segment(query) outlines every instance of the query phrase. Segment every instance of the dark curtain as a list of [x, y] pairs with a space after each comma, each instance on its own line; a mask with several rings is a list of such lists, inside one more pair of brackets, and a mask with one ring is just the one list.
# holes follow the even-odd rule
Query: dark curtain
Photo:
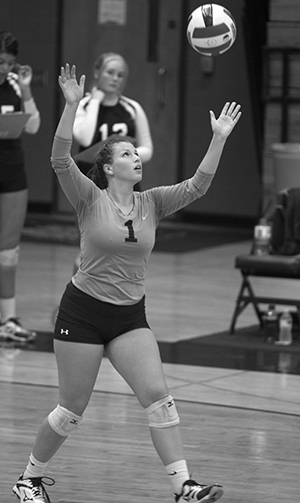
[[244, 34], [245, 32], [246, 53], [248, 61], [249, 75], [249, 80], [251, 92], [251, 96], [253, 107], [253, 112], [255, 120], [257, 148], [259, 155], [258, 163], [261, 174], [262, 172], [262, 157], [263, 143], [264, 121], [263, 86], [263, 48], [266, 44], [267, 38], [267, 23], [269, 19], [269, 8], [270, 0], [246, 0], [243, 20]]

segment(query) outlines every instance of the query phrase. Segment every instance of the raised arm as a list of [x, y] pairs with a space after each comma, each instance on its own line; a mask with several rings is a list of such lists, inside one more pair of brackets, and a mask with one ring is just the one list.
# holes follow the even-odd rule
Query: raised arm
[[56, 131], [55, 135], [63, 139], [72, 140], [73, 128], [76, 113], [79, 103], [83, 96], [85, 80], [85, 75], [80, 76], [79, 84], [77, 81], [75, 64], [70, 68], [70, 64], [66, 64], [66, 66], [61, 68], [61, 73], [58, 79], [60, 87], [62, 90], [65, 100], [65, 106], [58, 125]]
[[53, 167], [59, 167], [62, 169], [68, 166], [70, 159], [70, 154], [72, 142], [72, 133], [75, 116], [78, 105], [83, 95], [84, 90], [85, 76], [81, 76], [79, 83], [79, 85], [76, 78], [76, 68], [74, 64], [70, 69], [69, 63], [66, 66], [61, 68], [61, 73], [58, 80], [65, 99], [65, 106], [56, 130], [52, 146], [51, 158]]
[[198, 168], [202, 173], [211, 174], [213, 175], [216, 171], [221, 157], [224, 146], [228, 137], [241, 117], [240, 105], [233, 102], [231, 103], [227, 102], [224, 106], [218, 119], [216, 119], [214, 112], [210, 111], [211, 124], [213, 135], [207, 151]]
[[[76, 209], [81, 196], [85, 198], [86, 194], [89, 190], [92, 182], [85, 177], [78, 168], [76, 169], [71, 157], [72, 135], [73, 125], [78, 104], [82, 98], [84, 90], [85, 76], [81, 76], [78, 83], [76, 76], [76, 68], [74, 64], [70, 69], [70, 65], [66, 64], [66, 66], [61, 68], [61, 72], [58, 81], [65, 99], [65, 105], [58, 125], [54, 137], [51, 154], [51, 160], [52, 166], [59, 178], [60, 184], [71, 204]], [[70, 177], [70, 167], [73, 166], [72, 173]]]
[[88, 147], [91, 145], [95, 132], [97, 123], [97, 119], [100, 105], [105, 95], [103, 91], [93, 86], [91, 93], [87, 93], [85, 97], [80, 101], [78, 109], [76, 115], [73, 129], [73, 133], [74, 137], [79, 144], [83, 147]]
[[34, 99], [31, 90], [31, 83], [33, 74], [32, 69], [29, 65], [16, 65], [18, 73], [18, 81], [22, 97], [23, 107], [25, 112], [30, 114], [30, 117], [28, 121], [25, 126], [25, 131], [30, 134], [35, 134], [39, 130], [40, 124], [40, 114], [38, 110]]

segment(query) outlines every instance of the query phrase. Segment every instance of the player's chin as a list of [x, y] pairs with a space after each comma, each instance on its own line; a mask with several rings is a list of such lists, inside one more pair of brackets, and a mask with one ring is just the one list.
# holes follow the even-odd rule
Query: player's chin
[[142, 169], [139, 169], [134, 171], [136, 179], [137, 177], [139, 181], [141, 179], [143, 174]]

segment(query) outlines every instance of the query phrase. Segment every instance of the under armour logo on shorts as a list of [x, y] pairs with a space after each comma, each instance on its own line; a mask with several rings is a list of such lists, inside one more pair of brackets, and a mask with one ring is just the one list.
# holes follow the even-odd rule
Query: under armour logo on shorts
[[69, 330], [67, 329], [61, 329], [60, 332], [61, 335], [69, 335]]

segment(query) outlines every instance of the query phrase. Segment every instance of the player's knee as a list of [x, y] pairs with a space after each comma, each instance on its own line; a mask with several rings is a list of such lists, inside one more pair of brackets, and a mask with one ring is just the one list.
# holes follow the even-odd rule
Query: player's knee
[[62, 436], [68, 436], [74, 429], [78, 427], [82, 417], [77, 415], [63, 407], [57, 404], [57, 407], [49, 414], [48, 419], [49, 424], [54, 431], [58, 434]]
[[0, 250], [0, 266], [5, 267], [12, 267], [17, 265], [19, 261], [19, 257], [20, 247], [19, 245], [12, 249]]
[[151, 404], [146, 410], [148, 415], [149, 425], [150, 427], [159, 428], [166, 428], [174, 426], [179, 424], [180, 420], [173, 397], [169, 395]]

